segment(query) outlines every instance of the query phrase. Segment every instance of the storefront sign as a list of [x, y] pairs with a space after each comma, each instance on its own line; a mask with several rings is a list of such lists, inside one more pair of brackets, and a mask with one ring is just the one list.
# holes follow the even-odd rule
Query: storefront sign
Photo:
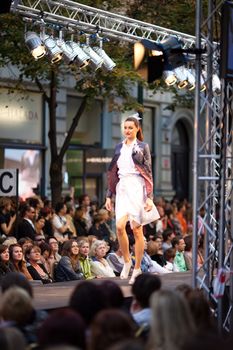
[[89, 174], [102, 174], [106, 172], [111, 161], [114, 152], [113, 150], [103, 149], [90, 149], [86, 151], [86, 155], [85, 159], [86, 163], [86, 173]]
[[16, 196], [17, 194], [18, 173], [18, 170], [16, 169], [1, 169], [0, 172], [0, 196]]
[[0, 139], [13, 141], [14, 140], [22, 140], [28, 142], [32, 142], [41, 143], [42, 139], [42, 96], [40, 93], [36, 93], [28, 91], [22, 92], [14, 90], [15, 91], [9, 91], [3, 87], [0, 91]]

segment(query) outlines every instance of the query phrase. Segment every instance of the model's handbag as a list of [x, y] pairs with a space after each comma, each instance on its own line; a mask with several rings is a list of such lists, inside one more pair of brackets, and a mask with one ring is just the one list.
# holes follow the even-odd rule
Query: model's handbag
[[141, 225], [145, 225], [155, 221], [159, 219], [160, 217], [159, 213], [155, 205], [153, 203], [152, 209], [149, 211], [145, 211], [147, 210], [143, 209], [142, 214], [141, 221]]

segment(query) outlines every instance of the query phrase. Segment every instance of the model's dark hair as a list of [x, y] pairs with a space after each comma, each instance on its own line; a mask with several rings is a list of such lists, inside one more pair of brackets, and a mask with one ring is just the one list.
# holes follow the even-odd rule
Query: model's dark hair
[[139, 141], [143, 141], [144, 139], [142, 131], [142, 128], [140, 123], [139, 120], [134, 117], [128, 117], [125, 121], [125, 122], [129, 121], [134, 122], [135, 125], [138, 129], [139, 127], [139, 129], [136, 136]]

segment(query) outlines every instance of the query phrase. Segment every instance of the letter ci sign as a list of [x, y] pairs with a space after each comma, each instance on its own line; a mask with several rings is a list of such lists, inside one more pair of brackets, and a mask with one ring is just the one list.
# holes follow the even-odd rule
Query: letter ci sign
[[17, 195], [18, 179], [18, 170], [16, 169], [0, 169], [0, 196], [15, 196]]

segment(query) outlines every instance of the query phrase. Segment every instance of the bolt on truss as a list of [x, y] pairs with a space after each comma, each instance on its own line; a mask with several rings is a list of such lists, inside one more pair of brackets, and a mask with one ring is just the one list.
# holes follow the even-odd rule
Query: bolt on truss
[[181, 39], [184, 44], [184, 48], [190, 48], [195, 45], [195, 37], [190, 35], [165, 28], [144, 22], [129, 18], [125, 16], [102, 10], [81, 4], [73, 1], [65, 0], [56, 1], [52, 0], [14, 0], [12, 4], [12, 10], [23, 16], [39, 22], [43, 19], [44, 22], [50, 24], [55, 24], [62, 27], [66, 27], [73, 30], [79, 30], [91, 32], [101, 31], [105, 36], [115, 38], [119, 40], [134, 42], [142, 39], [143, 38], [154, 41], [160, 41], [171, 35], [175, 35]]
[[[212, 76], [219, 68], [220, 49], [213, 41], [214, 25], [219, 28], [221, 8], [224, 1], [208, 1], [208, 16], [201, 24], [202, 12], [202, 1], [197, 1], [196, 14], [196, 47], [200, 47], [202, 39], [206, 42], [207, 50], [207, 88], [205, 94], [199, 92], [201, 67], [201, 56], [197, 57], [196, 66], [197, 87], [195, 98], [194, 143], [194, 171], [193, 194], [193, 260], [194, 269], [193, 274], [193, 285], [204, 289], [206, 293], [216, 304], [216, 311], [218, 320], [219, 330], [223, 328], [228, 331], [232, 328], [232, 307], [233, 299], [232, 295], [233, 245], [233, 216], [231, 212], [232, 188], [233, 181], [232, 134], [233, 130], [232, 119], [232, 84], [221, 79], [221, 97], [214, 94]], [[230, 284], [226, 284], [224, 300], [225, 304], [223, 308], [223, 298], [217, 298], [214, 292], [214, 279], [218, 269], [223, 269], [230, 274]], [[202, 265], [198, 265], [198, 249], [199, 239], [204, 231], [204, 261]], [[204, 207], [204, 214], [200, 216], [200, 210]]]

